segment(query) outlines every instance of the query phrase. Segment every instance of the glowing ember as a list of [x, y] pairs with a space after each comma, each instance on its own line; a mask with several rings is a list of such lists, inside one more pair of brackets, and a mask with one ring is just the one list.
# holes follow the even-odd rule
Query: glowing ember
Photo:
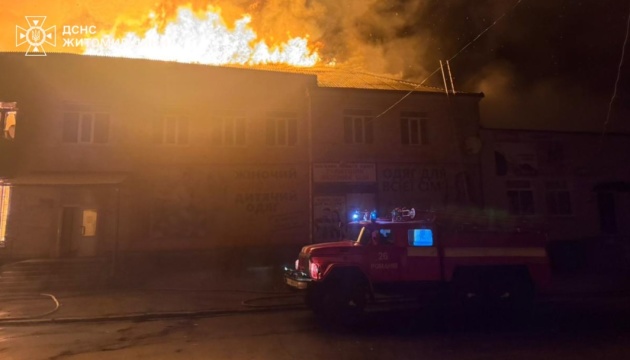
[[[153, 26], [141, 36], [129, 31], [121, 38], [117, 38], [110, 34], [104, 34], [98, 39], [92, 39], [86, 42], [84, 54], [119, 57], [148, 59], [217, 65], [232, 64], [250, 65], [272, 63], [278, 63], [306, 67], [314, 66], [320, 59], [316, 49], [309, 49], [307, 37], [294, 37], [283, 43], [270, 45], [263, 40], [259, 40], [255, 31], [250, 28], [251, 17], [247, 14], [235, 22], [233, 28], [226, 26], [219, 9], [209, 7], [202, 17], [198, 17], [189, 8], [180, 8], [176, 19], [164, 26], [163, 31], [159, 31], [157, 23], [153, 20]], [[153, 19], [154, 13], [148, 18]]]

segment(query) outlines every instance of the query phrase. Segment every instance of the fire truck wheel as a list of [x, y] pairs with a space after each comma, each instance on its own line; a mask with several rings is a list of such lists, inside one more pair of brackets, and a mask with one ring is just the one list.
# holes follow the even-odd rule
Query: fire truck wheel
[[369, 295], [368, 288], [366, 282], [360, 279], [356, 279], [355, 281], [348, 285], [347, 293], [344, 306], [349, 310], [359, 313], [361, 313], [364, 311], [367, 304]]
[[307, 294], [306, 300], [307, 304], [318, 317], [331, 320], [343, 320], [347, 318], [353, 318], [362, 314], [367, 304], [369, 294], [367, 284], [363, 280], [354, 277], [350, 278], [343, 278], [331, 279], [324, 283], [312, 288]]
[[479, 311], [484, 301], [483, 301], [480, 283], [480, 271], [478, 268], [470, 267], [463, 267], [456, 270], [453, 276], [453, 279], [449, 291], [451, 310], [456, 312], [471, 313], [475, 313]]
[[454, 274], [451, 293], [451, 299], [456, 308], [466, 313], [480, 313], [511, 314], [515, 315], [522, 314], [527, 314], [533, 303], [534, 291], [532, 280], [526, 267], [516, 266], [499, 266], [495, 267], [466, 267], [458, 269]]
[[315, 312], [317, 312], [322, 308], [323, 300], [324, 289], [322, 284], [314, 284], [308, 288], [306, 294], [305, 299], [305, 303], [308, 308]]
[[483, 280], [483, 290], [485, 299], [493, 309], [514, 314], [526, 314], [530, 309], [533, 304], [534, 292], [534, 287], [526, 267], [508, 267], [506, 268], [493, 270], [486, 273]]

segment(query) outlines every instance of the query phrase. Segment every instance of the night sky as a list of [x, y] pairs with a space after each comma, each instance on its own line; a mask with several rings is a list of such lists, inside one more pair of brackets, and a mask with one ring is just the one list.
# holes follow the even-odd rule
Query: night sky
[[[475, 42], [451, 61], [457, 89], [465, 91], [483, 91], [487, 96], [482, 102], [482, 121], [486, 127], [498, 127], [601, 132], [607, 115], [608, 107], [613, 91], [630, 11], [630, 0], [592, 0], [588, 1], [566, 0], [420, 0], [416, 1], [382, 0], [373, 3], [370, 11], [357, 18], [356, 25], [365, 44], [381, 47], [383, 56], [389, 60], [384, 67], [380, 64], [370, 70], [397, 73], [406, 79], [423, 80], [439, 66], [439, 60], [449, 59], [503, 14], [503, 18]], [[612, 108], [608, 131], [630, 132], [630, 45], [626, 45], [626, 52], [616, 99]], [[442, 86], [442, 80], [438, 72], [426, 82], [431, 85]], [[389, 45], [403, 42], [399, 47]]]
[[[482, 91], [486, 96], [481, 104], [483, 125], [489, 127], [602, 132], [615, 82], [630, 9], [630, 0], [309, 0], [221, 0], [219, 4], [237, 5], [253, 15], [252, 25], [264, 37], [291, 29], [309, 32], [311, 41], [323, 43], [321, 53], [325, 61], [333, 58], [340, 64], [415, 81], [422, 81], [439, 66], [439, 61], [451, 58], [497, 19], [501, 20], [451, 62], [457, 91]], [[626, 45], [627, 52], [617, 96], [613, 106], [607, 131], [630, 132], [630, 46]], [[439, 72], [427, 81], [428, 85], [443, 87], [441, 76]], [[163, 0], [160, 5], [170, 13], [176, 6], [177, 0]], [[203, 7], [208, 1], [194, 0], [192, 6]]]
[[[602, 130], [613, 91], [630, 11], [630, 1], [611, 0], [597, 1], [540, 1], [524, 0], [473, 45], [470, 50], [459, 55], [453, 62], [454, 68], [461, 72], [462, 82], [466, 85], [485, 92], [487, 96], [482, 106], [484, 118], [488, 126], [505, 126], [598, 131]], [[441, 34], [451, 34], [442, 37], [445, 54], [451, 54], [461, 47], [462, 41], [447, 41], [453, 38], [469, 39], [474, 31], [463, 28], [450, 32], [446, 23], [459, 24], [468, 16], [470, 24], [483, 25], [489, 22], [487, 13], [497, 13], [497, 4], [508, 5], [509, 1], [479, 1], [480, 7], [488, 9], [485, 14], [466, 15], [461, 6], [453, 6], [453, 11], [444, 10], [435, 12], [444, 14], [444, 22], [437, 17], [433, 23]], [[618, 96], [613, 104], [608, 130], [630, 131], [630, 47], [626, 44], [626, 52], [618, 89]], [[471, 3], [462, 0], [451, 3]]]

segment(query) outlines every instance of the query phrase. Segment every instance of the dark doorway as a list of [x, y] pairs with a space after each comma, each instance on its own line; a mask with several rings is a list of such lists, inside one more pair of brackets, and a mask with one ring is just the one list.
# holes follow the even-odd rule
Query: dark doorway
[[77, 207], [63, 207], [62, 211], [61, 226], [59, 248], [59, 257], [70, 257], [74, 255], [73, 246], [74, 239], [75, 233], [75, 223], [76, 219]]
[[600, 218], [600, 228], [603, 233], [608, 234], [613, 234], [617, 232], [617, 226], [615, 204], [615, 200], [614, 193], [608, 192], [598, 192], [598, 206]]

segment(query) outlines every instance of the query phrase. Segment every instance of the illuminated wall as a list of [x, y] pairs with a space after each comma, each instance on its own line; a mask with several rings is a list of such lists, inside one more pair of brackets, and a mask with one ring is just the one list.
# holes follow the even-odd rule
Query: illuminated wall
[[[146, 61], [53, 54], [44, 59], [26, 59], [20, 54], [0, 54], [0, 66], [7, 69], [7, 81], [18, 85], [10, 92], [11, 101], [18, 101], [24, 125], [17, 134], [23, 146], [18, 177], [34, 173], [93, 174], [125, 173], [120, 189], [120, 204], [113, 193], [97, 195], [100, 190], [90, 185], [82, 186], [78, 195], [58, 187], [22, 189], [15, 221], [22, 256], [60, 256], [59, 234], [63, 207], [71, 206], [98, 210], [98, 220], [110, 225], [97, 228], [97, 254], [109, 255], [117, 245], [121, 251], [179, 250], [252, 245], [301, 245], [309, 242], [312, 229], [318, 241], [338, 238], [337, 217], [345, 223], [349, 211], [358, 206], [378, 207], [384, 213], [394, 206], [430, 208], [472, 203], [457, 179], [470, 165], [477, 166], [478, 158], [461, 154], [463, 139], [477, 130], [479, 94], [459, 95], [449, 103], [443, 93], [414, 93], [393, 110], [377, 116], [406, 94], [402, 91], [326, 88], [318, 87], [315, 75]], [[313, 179], [311, 200], [309, 178], [311, 164]], [[110, 230], [119, 221], [117, 233]], [[371, 134], [364, 125], [372, 123]], [[313, 212], [313, 229], [309, 216]]]

